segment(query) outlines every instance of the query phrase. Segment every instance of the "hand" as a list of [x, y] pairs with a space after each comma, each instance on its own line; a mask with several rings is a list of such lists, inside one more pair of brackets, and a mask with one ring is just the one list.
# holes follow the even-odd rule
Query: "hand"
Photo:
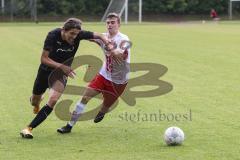
[[115, 42], [111, 42], [109, 43], [106, 45], [105, 45], [104, 49], [107, 51], [112, 51], [116, 49], [117, 48], [117, 44]]
[[104, 44], [105, 45], [107, 46], [110, 42], [111, 44], [111, 40], [106, 36], [102, 34], [101, 34], [100, 38]]
[[67, 75], [71, 78], [74, 79], [76, 75], [76, 74], [73, 70]]
[[109, 44], [105, 45], [104, 49], [107, 51], [111, 51], [115, 49], [113, 44], [111, 43], [107, 43]]
[[61, 65], [61, 67], [60, 67], [62, 71], [63, 71], [65, 75], [69, 76], [70, 78], [74, 78], [76, 74], [71, 68], [71, 67], [65, 65]]

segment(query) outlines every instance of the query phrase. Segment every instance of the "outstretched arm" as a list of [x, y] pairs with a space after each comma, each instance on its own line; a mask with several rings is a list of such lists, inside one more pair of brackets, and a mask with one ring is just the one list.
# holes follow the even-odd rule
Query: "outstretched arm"
[[100, 33], [94, 32], [93, 37], [95, 38], [93, 39], [98, 39], [102, 41], [104, 45], [108, 46], [109, 45], [111, 41], [104, 35]]
[[97, 39], [89, 39], [90, 42], [93, 42], [99, 45], [100, 46], [104, 45], [103, 44], [101, 40]]

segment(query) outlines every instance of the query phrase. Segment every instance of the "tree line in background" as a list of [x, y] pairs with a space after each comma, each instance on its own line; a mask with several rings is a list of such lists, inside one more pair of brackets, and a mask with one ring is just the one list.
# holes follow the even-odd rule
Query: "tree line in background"
[[[219, 13], [227, 14], [228, 10], [228, 0], [142, 0], [143, 6], [143, 13], [146, 14], [203, 14], [209, 14], [211, 8], [215, 8]], [[38, 0], [38, 12], [42, 14], [47, 13], [54, 15], [68, 15], [73, 13], [77, 15], [82, 14], [99, 15], [103, 15], [110, 1], [111, 0]], [[138, 0], [129, 0], [129, 9], [130, 13], [138, 13]]]
[[[142, 0], [143, 4], [143, 14], [145, 15], [150, 14], [148, 15], [155, 14], [153, 15], [160, 14], [209, 14], [211, 8], [216, 9], [219, 14], [228, 14], [228, 6], [229, 0]], [[37, 0], [37, 11], [39, 15], [59, 16], [64, 15], [99, 15], [99, 16], [103, 15], [110, 1], [111, 0]], [[5, 0], [5, 6], [14, 10], [16, 14], [25, 14], [29, 13], [29, 9], [30, 5], [29, 4], [34, 0]], [[138, 14], [138, 0], [129, 0], [129, 14]], [[240, 3], [234, 4], [235, 12], [239, 10], [240, 6]]]

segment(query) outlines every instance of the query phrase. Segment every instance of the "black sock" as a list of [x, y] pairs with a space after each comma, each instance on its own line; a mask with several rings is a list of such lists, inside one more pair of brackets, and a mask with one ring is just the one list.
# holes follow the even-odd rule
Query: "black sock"
[[46, 104], [39, 112], [29, 125], [29, 127], [34, 128], [36, 127], [43, 122], [52, 111], [53, 109]]

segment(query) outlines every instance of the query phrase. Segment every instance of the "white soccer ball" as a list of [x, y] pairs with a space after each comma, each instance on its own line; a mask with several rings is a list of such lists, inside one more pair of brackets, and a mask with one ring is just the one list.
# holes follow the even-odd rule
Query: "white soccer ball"
[[179, 128], [174, 126], [172, 127], [167, 128], [164, 134], [164, 139], [167, 145], [181, 145], [184, 140], [184, 132]]

